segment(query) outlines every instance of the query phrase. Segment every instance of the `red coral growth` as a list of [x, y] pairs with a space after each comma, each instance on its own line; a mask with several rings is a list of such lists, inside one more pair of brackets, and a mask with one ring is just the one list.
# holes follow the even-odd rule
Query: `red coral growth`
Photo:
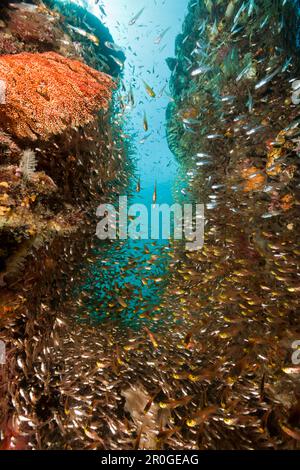
[[20, 6], [9, 13], [9, 28], [12, 34], [22, 41], [27, 42], [32, 42], [52, 44], [55, 39], [55, 29], [53, 25], [53, 19], [47, 15], [34, 11], [28, 11]]
[[26, 53], [0, 56], [0, 80], [6, 80], [6, 104], [0, 105], [0, 125], [2, 129], [19, 138], [28, 138], [33, 140], [40, 138], [47, 140], [52, 135], [60, 134], [68, 128], [81, 126], [93, 120], [97, 109], [107, 109], [114, 84], [112, 78], [105, 74], [97, 71], [78, 61], [65, 58], [54, 52], [40, 53]]

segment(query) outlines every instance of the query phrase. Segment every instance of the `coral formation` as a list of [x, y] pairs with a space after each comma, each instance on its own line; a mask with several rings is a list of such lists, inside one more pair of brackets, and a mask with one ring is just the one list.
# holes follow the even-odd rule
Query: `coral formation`
[[82, 6], [75, 4], [71, 1], [58, 2], [55, 0], [45, 0], [44, 3], [50, 7], [52, 12], [53, 11], [63, 19], [60, 23], [62, 27], [71, 37], [73, 42], [80, 50], [80, 54], [86, 63], [97, 70], [103, 71], [113, 76], [119, 76], [122, 71], [122, 65], [125, 60], [125, 53], [117, 48], [110, 49], [106, 44], [114, 44], [113, 38], [105, 25], [95, 16]]
[[56, 38], [57, 33], [53, 24], [57, 20], [52, 16], [46, 13], [48, 12], [39, 11], [33, 6], [30, 8], [26, 8], [26, 4], [20, 4], [10, 10], [8, 16], [8, 21], [10, 33], [20, 41], [27, 43], [42, 43], [51, 47]]

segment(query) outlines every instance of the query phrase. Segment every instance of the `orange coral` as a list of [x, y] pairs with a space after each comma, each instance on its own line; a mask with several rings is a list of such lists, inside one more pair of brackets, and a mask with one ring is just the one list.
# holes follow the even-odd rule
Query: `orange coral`
[[25, 53], [13, 55], [5, 55], [0, 57], [0, 79], [5, 80], [7, 85], [6, 104], [0, 105], [0, 127], [19, 138], [28, 138], [34, 140], [41, 138], [47, 140], [51, 135], [61, 134], [66, 128], [81, 126], [93, 120], [96, 112], [100, 109], [107, 109], [114, 83], [111, 77], [103, 73], [97, 71], [78, 61], [65, 58], [54, 52], [45, 53]]
[[266, 182], [266, 177], [257, 167], [253, 166], [249, 167], [251, 168], [247, 168], [242, 171], [242, 177], [246, 180], [244, 184], [243, 191], [246, 192], [257, 191], [262, 190]]

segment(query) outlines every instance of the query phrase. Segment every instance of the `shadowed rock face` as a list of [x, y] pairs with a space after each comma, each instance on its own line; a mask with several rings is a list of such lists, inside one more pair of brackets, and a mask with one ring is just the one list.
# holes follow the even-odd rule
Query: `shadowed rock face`
[[63, 57], [53, 52], [39, 54], [26, 53], [14, 55], [0, 56], [0, 79], [6, 81], [6, 103], [1, 106], [1, 113], [0, 124], [3, 129], [11, 133], [18, 138], [28, 138], [35, 141], [38, 137], [46, 139], [53, 135], [62, 133], [66, 128], [84, 125], [93, 119], [96, 111], [100, 109], [107, 109], [113, 86], [113, 81], [109, 76], [94, 70], [80, 62]]

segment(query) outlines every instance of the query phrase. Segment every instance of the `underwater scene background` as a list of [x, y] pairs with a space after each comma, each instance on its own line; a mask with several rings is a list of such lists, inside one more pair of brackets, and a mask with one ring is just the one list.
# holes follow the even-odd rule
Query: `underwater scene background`
[[[1, 2], [0, 15], [0, 341], [6, 352], [0, 356], [0, 449], [99, 449], [208, 450], [299, 449], [300, 433], [299, 211], [300, 101], [300, 2], [296, 0], [148, 0], [144, 3], [137, 0], [84, 1], [40, 0], [28, 2]], [[115, 204], [126, 194], [129, 204], [142, 204], [149, 210], [153, 204], [205, 204], [205, 237], [203, 249], [188, 251], [183, 240], [145, 237], [137, 240], [98, 240], [96, 208], [103, 203]]]

